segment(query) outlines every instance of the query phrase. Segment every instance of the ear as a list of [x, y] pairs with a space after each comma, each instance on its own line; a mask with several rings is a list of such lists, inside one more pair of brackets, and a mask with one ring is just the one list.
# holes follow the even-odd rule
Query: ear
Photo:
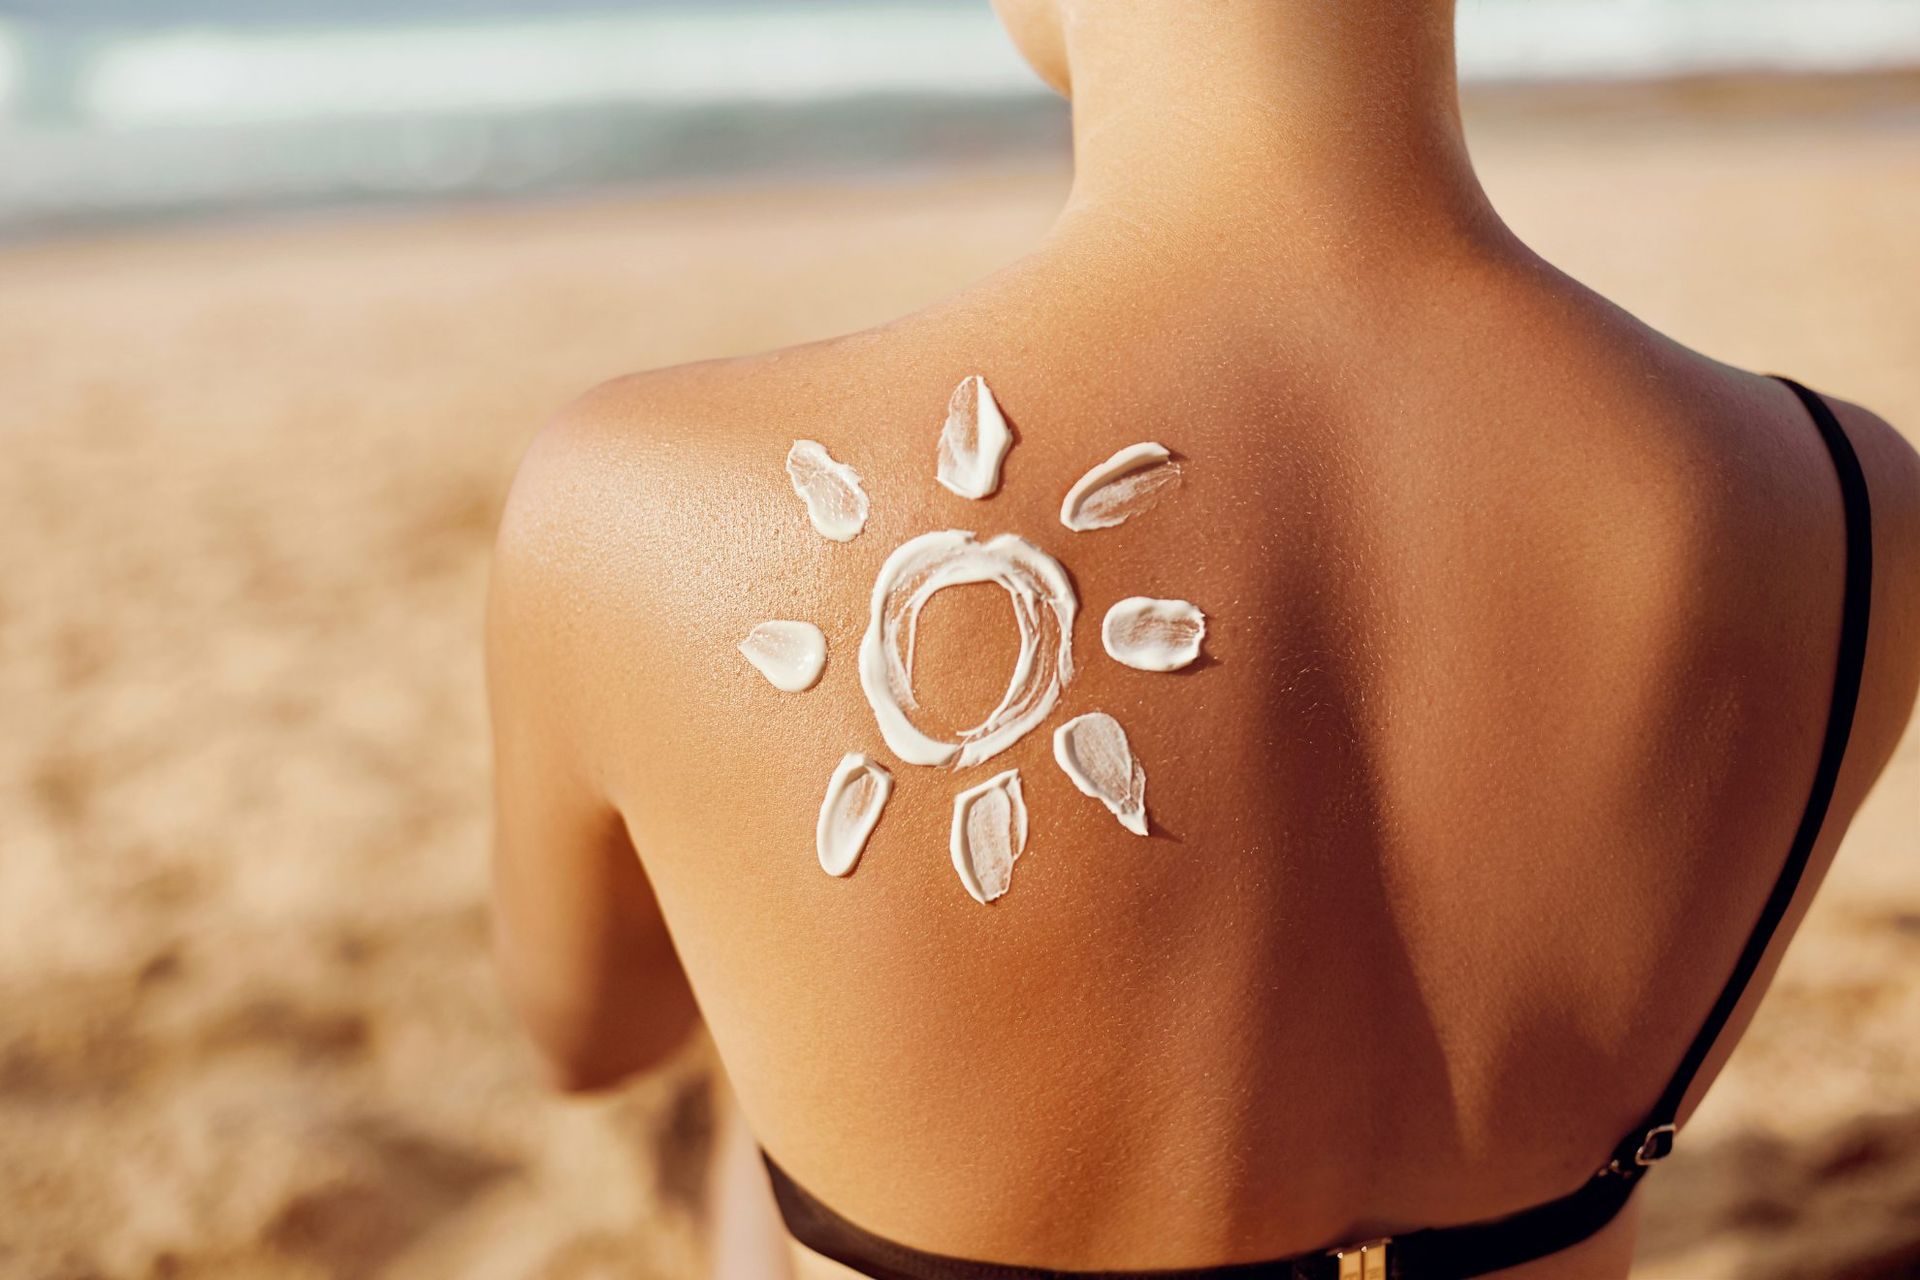
[[1071, 91], [1062, 17], [1058, 0], [992, 0], [993, 6], [1019, 52], [1045, 83], [1064, 96], [1071, 97]]

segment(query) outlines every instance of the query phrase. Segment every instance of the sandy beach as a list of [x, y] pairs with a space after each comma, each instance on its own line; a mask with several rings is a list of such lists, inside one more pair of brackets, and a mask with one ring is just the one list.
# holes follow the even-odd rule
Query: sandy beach
[[[519, 452], [549, 412], [587, 385], [623, 371], [775, 346], [874, 324], [935, 299], [1012, 258], [1045, 230], [1067, 184], [1064, 161], [794, 185], [662, 190], [500, 207], [416, 208], [99, 235], [0, 248], [0, 708], [0, 1278], [692, 1278], [701, 1274], [700, 1190], [711, 1123], [706, 1050], [618, 1096], [583, 1102], [548, 1097], [496, 994], [484, 949], [487, 770], [478, 627], [492, 525]], [[1470, 130], [1490, 193], [1525, 239], [1568, 271], [1682, 341], [1733, 364], [1790, 374], [1920, 427], [1920, 77], [1480, 95]], [[1640, 1270], [1645, 1278], [1920, 1276], [1920, 732], [1911, 732], [1849, 838], [1746, 1043], [1649, 1189]]]

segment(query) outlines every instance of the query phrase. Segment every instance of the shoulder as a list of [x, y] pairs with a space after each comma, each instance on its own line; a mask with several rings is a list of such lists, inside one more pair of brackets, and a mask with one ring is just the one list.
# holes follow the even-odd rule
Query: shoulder
[[504, 506], [495, 551], [495, 585], [541, 584], [566, 590], [578, 604], [602, 599], [608, 590], [664, 586], [659, 576], [642, 573], [656, 559], [719, 546], [743, 528], [787, 526], [793, 500], [783, 464], [794, 439], [810, 437], [853, 448], [858, 424], [871, 424], [903, 370], [918, 371], [926, 343], [903, 337], [907, 325], [897, 322], [886, 327], [745, 356], [711, 360], [616, 377], [584, 392], [555, 413], [526, 449]]
[[1909, 721], [1920, 689], [1920, 455], [1909, 437], [1874, 412], [1858, 404], [1830, 396], [1826, 399], [1839, 419], [1859, 459], [1866, 482], [1872, 514], [1873, 574], [1870, 632], [1859, 725], [1873, 746], [1868, 751], [1877, 766], [1891, 757]]
[[1920, 454], [1908, 435], [1868, 408], [1833, 396], [1824, 396], [1844, 428], [1865, 472], [1874, 509], [1876, 539], [1883, 530], [1890, 535], [1889, 550], [1899, 556], [1903, 565], [1920, 553]]
[[726, 446], [732, 403], [752, 376], [744, 362], [725, 361], [622, 376], [595, 386], [562, 407], [535, 433], [520, 462], [500, 513], [489, 579], [486, 621], [488, 679], [498, 703], [506, 690], [523, 690], [570, 721], [585, 725], [610, 679], [609, 656], [632, 631], [630, 619], [656, 611], [657, 597], [675, 581], [667, 569], [695, 529], [713, 522], [716, 486], [702, 479], [723, 471], [705, 461]]
[[593, 589], [608, 568], [605, 543], [620, 521], [620, 490], [634, 478], [660, 469], [663, 446], [675, 436], [665, 411], [671, 401], [663, 374], [617, 378], [587, 391], [560, 409], [537, 431], [520, 460], [501, 512], [494, 549], [491, 589], [490, 629], [533, 623], [544, 604], [562, 596], [588, 600], [600, 593]]
[[1920, 615], [1920, 453], [1907, 435], [1871, 410], [1850, 401], [1826, 395], [1827, 402], [1840, 421], [1860, 463], [1867, 487], [1872, 516], [1874, 588], [1873, 610], [1886, 613], [1886, 625], [1903, 630], [1889, 641], [1899, 640], [1920, 659], [1920, 637], [1913, 628]]
[[[1809, 384], [1838, 420], [1865, 479], [1871, 518], [1871, 587], [1866, 653], [1841, 790], [1862, 796], [1892, 758], [1909, 723], [1920, 686], [1920, 456], [1907, 436], [1874, 411]], [[1770, 633], [1788, 625], [1805, 628], [1810, 653], [1827, 663], [1834, 649], [1845, 551], [1841, 525], [1843, 504], [1831, 456], [1798, 398], [1776, 381], [1743, 374], [1746, 385], [1763, 387], [1780, 416], [1778, 440], [1791, 441], [1792, 481], [1781, 485], [1763, 484], [1727, 528], [1739, 541], [1717, 540], [1715, 561], [1744, 563], [1761, 590], [1744, 598], [1741, 632], [1752, 636], [1756, 620], [1771, 619]], [[1782, 616], [1789, 609], [1804, 611], [1795, 619]], [[1803, 583], [1805, 575], [1816, 575], [1814, 587]]]
[[706, 362], [620, 376], [595, 386], [562, 407], [534, 436], [521, 460], [502, 510], [494, 556], [495, 588], [565, 590], [577, 603], [593, 601], [709, 514], [713, 499], [723, 496], [727, 454], [753, 448], [755, 404], [764, 409], [781, 397], [777, 383], [789, 377], [790, 352]]
[[615, 705], [614, 690], [648, 688], [666, 679], [673, 657], [641, 659], [649, 636], [699, 637], [714, 628], [723, 601], [781, 550], [792, 552], [794, 500], [783, 463], [794, 437], [820, 429], [857, 378], [858, 355], [838, 349], [844, 340], [616, 377], [566, 403], [535, 435], [523, 456], [500, 515], [491, 570], [486, 621], [489, 678], [494, 686], [537, 686], [541, 699], [576, 709], [573, 718], [585, 728]]
[[520, 537], [545, 529], [569, 512], [579, 518], [600, 515], [608, 484], [671, 467], [714, 432], [715, 414], [752, 376], [752, 361], [714, 361], [619, 376], [588, 389], [557, 410], [533, 437], [517, 469], [502, 516], [501, 547], [512, 548]]
[[584, 392], [557, 411], [533, 439], [521, 462], [503, 515], [502, 537], [515, 536], [529, 516], [553, 515], [557, 505], [586, 518], [606, 515], [605, 502], [619, 492], [626, 515], [643, 514], [626, 487], [650, 481], [689, 481], [727, 454], [766, 443], [789, 425], [831, 405], [868, 379], [867, 365], [880, 346], [874, 334], [859, 334], [755, 354], [704, 361], [615, 377]]

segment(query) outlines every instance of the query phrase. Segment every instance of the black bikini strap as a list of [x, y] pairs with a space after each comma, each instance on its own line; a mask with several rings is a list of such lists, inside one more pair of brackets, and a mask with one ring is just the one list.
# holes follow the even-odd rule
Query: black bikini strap
[[[1300, 1257], [1198, 1268], [1143, 1271], [1064, 1271], [961, 1259], [917, 1250], [872, 1233], [839, 1215], [796, 1183], [763, 1150], [762, 1155], [781, 1216], [792, 1236], [812, 1251], [840, 1263], [873, 1280], [1342, 1280], [1341, 1262], [1332, 1250]], [[1388, 1271], [1390, 1277], [1424, 1277], [1424, 1273]], [[1351, 1274], [1373, 1280], [1374, 1273], [1358, 1270]], [[1385, 1252], [1376, 1252], [1377, 1259], [1389, 1257]]]
[[1842, 627], [1827, 726], [1811, 794], [1784, 866], [1726, 985], [1652, 1112], [1616, 1148], [1608, 1162], [1574, 1192], [1544, 1204], [1484, 1222], [1413, 1231], [1387, 1240], [1268, 1261], [1191, 1270], [1144, 1272], [1064, 1272], [956, 1259], [915, 1250], [866, 1231], [821, 1203], [765, 1156], [779, 1210], [790, 1232], [802, 1244], [875, 1280], [1342, 1280], [1466, 1280], [1560, 1251], [1592, 1236], [1616, 1216], [1649, 1166], [1671, 1153], [1680, 1104], [1751, 980], [1791, 904], [1827, 815], [1852, 727], [1865, 659], [1872, 577], [1871, 514], [1866, 480], [1844, 430], [1823, 399], [1794, 381], [1778, 378], [1798, 396], [1819, 429], [1835, 464], [1844, 503], [1846, 558]]
[[1627, 1202], [1638, 1177], [1595, 1177], [1570, 1196], [1488, 1222], [1416, 1231], [1395, 1238], [1271, 1260], [1189, 1269], [1141, 1271], [1064, 1271], [969, 1260], [917, 1250], [870, 1232], [838, 1214], [798, 1184], [762, 1151], [779, 1212], [791, 1236], [808, 1249], [875, 1280], [1350, 1280], [1465, 1280], [1557, 1252], [1591, 1236], [1609, 1222]]
[[1771, 375], [1794, 392], [1814, 420], [1831, 455], [1842, 493], [1846, 551], [1842, 625], [1828, 721], [1810, 797], [1780, 875], [1725, 987], [1647, 1120], [1621, 1143], [1612, 1156], [1616, 1166], [1649, 1164], [1671, 1152], [1678, 1112], [1685, 1095], [1759, 967], [1771, 939], [1788, 912], [1826, 817], [1850, 736], [1864, 665], [1869, 623], [1873, 555], [1869, 490], [1857, 457], [1840, 422], [1822, 397], [1792, 379]]

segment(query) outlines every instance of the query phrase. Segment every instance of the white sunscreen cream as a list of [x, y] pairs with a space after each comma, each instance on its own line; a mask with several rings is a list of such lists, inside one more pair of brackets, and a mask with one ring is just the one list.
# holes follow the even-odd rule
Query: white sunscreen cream
[[1002, 462], [1012, 443], [1012, 435], [985, 379], [974, 375], [961, 382], [952, 395], [937, 449], [937, 482], [962, 498], [983, 499], [993, 494], [999, 486]]
[[824, 666], [827, 649], [825, 636], [818, 627], [808, 622], [775, 620], [758, 624], [738, 646], [739, 652], [778, 689], [787, 692], [799, 692], [811, 688], [818, 680]]
[[1143, 442], [1126, 447], [1082, 476], [1067, 492], [1060, 513], [1061, 522], [1072, 531], [1088, 531], [1112, 527], [1150, 509], [1180, 478], [1181, 471], [1166, 448], [1155, 442]]
[[1115, 604], [1104, 617], [1101, 637], [1107, 654], [1124, 665], [1143, 671], [1166, 672], [1186, 667], [1198, 658], [1206, 628], [1204, 613], [1191, 603], [1183, 600], [1130, 597]]
[[1055, 731], [1053, 745], [1056, 762], [1080, 791], [1104, 804], [1127, 830], [1141, 836], [1149, 835], [1143, 794], [1146, 781], [1144, 768], [1132, 753], [1123, 727], [1110, 715], [1094, 711], [1072, 719]]
[[1018, 770], [1013, 768], [956, 795], [950, 837], [953, 865], [969, 895], [985, 905], [1007, 892], [1014, 863], [1026, 846], [1028, 821]]
[[[1044, 721], [1073, 675], [1071, 637], [1078, 601], [1064, 570], [1051, 556], [1014, 534], [1001, 534], [982, 544], [969, 531], [940, 531], [920, 535], [899, 546], [882, 565], [872, 592], [869, 624], [862, 640], [858, 663], [861, 683], [888, 747], [906, 763], [964, 768], [990, 758]], [[985, 720], [948, 741], [927, 736], [908, 719], [907, 709], [917, 707], [912, 690], [913, 647], [919, 614], [931, 596], [947, 586], [994, 582], [1009, 593], [1019, 634], [1019, 651], [1005, 696]]]
[[795, 441], [787, 456], [785, 465], [793, 490], [804, 500], [812, 526], [823, 536], [831, 540], [843, 542], [851, 540], [861, 532], [868, 517], [869, 501], [857, 473], [852, 467], [834, 460], [820, 442], [803, 439]]
[[842, 878], [853, 871], [889, 797], [893, 783], [889, 771], [859, 752], [845, 754], [831, 777], [819, 813], [816, 830], [816, 847], [820, 865], [831, 875]]

